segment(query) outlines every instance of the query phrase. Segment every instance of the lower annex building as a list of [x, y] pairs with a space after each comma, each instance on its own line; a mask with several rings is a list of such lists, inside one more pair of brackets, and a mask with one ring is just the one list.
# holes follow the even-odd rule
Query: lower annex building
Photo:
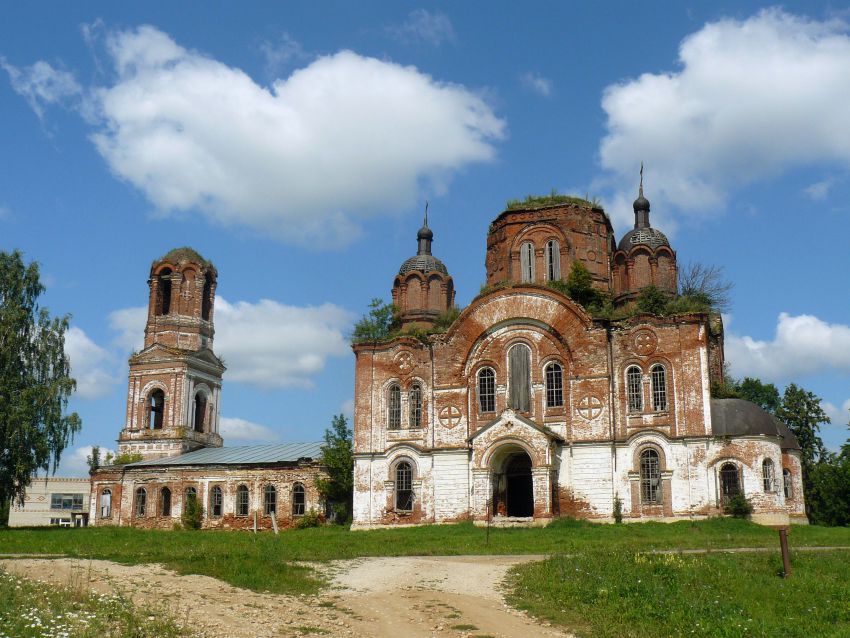
[[213, 350], [215, 293], [217, 277], [215, 266], [190, 248], [175, 249], [153, 263], [148, 282], [150, 292], [143, 350], [130, 357], [128, 394], [125, 424], [118, 437], [118, 457], [141, 456], [141, 461], [103, 466], [91, 473], [91, 490], [88, 507], [90, 524], [172, 528], [180, 519], [187, 501], [194, 500], [202, 506], [202, 528], [269, 528], [288, 527], [310, 511], [324, 512], [315, 480], [325, 474], [319, 463], [321, 443], [297, 443], [226, 448], [218, 431], [222, 377], [225, 367]]
[[426, 223], [418, 232], [418, 253], [404, 262], [393, 280], [392, 295], [402, 330], [387, 340], [356, 343], [354, 434], [355, 465], [354, 528], [466, 520], [541, 523], [563, 515], [611, 521], [618, 504], [625, 519], [673, 519], [721, 514], [726, 501], [741, 493], [754, 505], [753, 520], [765, 523], [805, 522], [799, 444], [786, 426], [747, 400], [711, 398], [711, 383], [723, 379], [723, 328], [720, 316], [706, 311], [662, 316], [639, 314], [616, 320], [596, 317], [559, 290], [576, 263], [588, 270], [593, 288], [609, 297], [617, 309], [634, 301], [651, 284], [672, 300], [678, 295], [676, 254], [664, 234], [649, 224], [650, 205], [641, 188], [634, 205], [635, 225], [617, 244], [609, 217], [601, 208], [578, 198], [551, 198], [510, 206], [489, 225], [486, 256], [486, 286], [443, 333], [428, 331], [454, 305], [454, 283], [444, 263], [432, 255], [433, 233]]

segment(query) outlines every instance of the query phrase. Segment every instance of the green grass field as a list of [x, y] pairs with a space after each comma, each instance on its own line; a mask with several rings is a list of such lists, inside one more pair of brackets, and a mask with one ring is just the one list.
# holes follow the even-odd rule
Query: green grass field
[[[106, 559], [128, 564], [158, 562], [182, 574], [203, 574], [252, 590], [295, 594], [319, 592], [324, 583], [319, 572], [294, 562], [372, 556], [487, 554], [547, 554], [554, 558], [515, 569], [512, 583], [514, 604], [588, 636], [699, 635], [776, 635], [766, 619], [777, 610], [758, 600], [783, 600], [782, 591], [806, 601], [817, 591], [818, 601], [844, 601], [840, 619], [848, 617], [850, 552], [795, 553], [795, 574], [787, 581], [778, 578], [778, 532], [737, 519], [720, 518], [696, 522], [601, 525], [565, 519], [541, 529], [490, 529], [489, 538], [485, 529], [466, 524], [351, 532], [339, 526], [271, 533], [204, 531], [150, 531], [125, 528], [0, 530], [0, 553], [60, 554], [74, 557]], [[789, 535], [790, 547], [821, 546], [850, 546], [850, 529], [794, 526]], [[733, 547], [769, 547], [777, 552], [761, 554], [658, 557], [645, 554], [652, 550], [687, 549], [718, 549]], [[806, 606], [786, 608], [809, 619], [795, 626], [814, 628], [806, 636], [831, 635], [822, 631], [834, 619], [827, 614], [803, 613]], [[626, 619], [615, 631], [613, 620]], [[667, 617], [672, 625], [659, 624]], [[741, 620], [747, 624], [732, 629]]]

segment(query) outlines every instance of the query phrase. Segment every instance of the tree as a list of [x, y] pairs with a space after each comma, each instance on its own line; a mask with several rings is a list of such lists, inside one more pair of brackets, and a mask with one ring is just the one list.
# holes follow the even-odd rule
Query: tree
[[715, 311], [726, 311], [730, 305], [730, 294], [734, 284], [724, 279], [722, 267], [694, 262], [679, 270], [678, 277], [679, 294], [705, 304]]
[[588, 309], [601, 304], [601, 293], [593, 285], [592, 276], [588, 269], [580, 261], [575, 260], [572, 265], [571, 270], [566, 283], [566, 292], [570, 298]]
[[333, 417], [331, 426], [325, 431], [320, 462], [325, 468], [328, 475], [327, 479], [317, 479], [317, 487], [319, 492], [325, 500], [333, 509], [337, 522], [346, 523], [351, 520], [352, 510], [353, 488], [353, 454], [352, 431], [348, 426], [348, 421], [342, 413]]
[[69, 316], [51, 318], [48, 310], [38, 306], [38, 298], [45, 290], [41, 282], [37, 263], [25, 265], [19, 252], [0, 253], [0, 504], [12, 500], [22, 503], [26, 490], [37, 471], [55, 472], [62, 452], [73, 440], [74, 434], [80, 430], [81, 422], [77, 413], [67, 413], [67, 401], [77, 385], [70, 375], [70, 362], [64, 350], [64, 338], [69, 322]]
[[93, 446], [91, 450], [91, 454], [87, 456], [86, 461], [90, 469], [90, 473], [95, 471], [101, 466], [100, 451], [99, 446]]
[[664, 315], [666, 307], [670, 299], [665, 293], [652, 284], [643, 288], [640, 292], [637, 299], [637, 309], [642, 313], [657, 315]]
[[380, 298], [374, 298], [369, 305], [370, 311], [355, 323], [352, 338], [353, 343], [381, 341], [389, 337], [394, 327], [396, 310], [392, 304], [385, 304]]
[[752, 402], [771, 414], [775, 414], [779, 408], [782, 402], [779, 391], [773, 383], [764, 384], [758, 379], [746, 377], [741, 381], [736, 383], [736, 392], [738, 397]]

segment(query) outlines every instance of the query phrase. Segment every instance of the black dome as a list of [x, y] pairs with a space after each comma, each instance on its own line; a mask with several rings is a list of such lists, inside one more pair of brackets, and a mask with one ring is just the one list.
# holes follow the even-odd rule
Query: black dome
[[439, 272], [448, 276], [448, 270], [442, 261], [430, 254], [418, 254], [406, 260], [401, 266], [399, 270], [400, 276], [408, 272], [416, 270], [426, 273], [431, 272]]
[[628, 253], [634, 246], [643, 245], [648, 246], [654, 249], [663, 246], [670, 246], [668, 239], [661, 231], [650, 227], [634, 228], [624, 236], [619, 243], [618, 249]]
[[433, 240], [433, 232], [427, 225], [423, 225], [419, 230], [417, 234], [417, 239], [420, 240], [422, 239]]

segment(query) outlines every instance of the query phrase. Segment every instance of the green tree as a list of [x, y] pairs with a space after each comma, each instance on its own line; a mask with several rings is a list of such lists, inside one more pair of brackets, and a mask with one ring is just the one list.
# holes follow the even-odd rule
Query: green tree
[[197, 496], [186, 495], [181, 518], [181, 522], [184, 529], [189, 530], [198, 530], [202, 527], [203, 510], [202, 506]]
[[738, 397], [752, 402], [772, 414], [776, 413], [782, 402], [779, 391], [774, 384], [770, 383], [766, 384], [757, 379], [749, 377], [745, 377], [742, 381], [736, 383], [736, 391]]
[[91, 450], [91, 454], [87, 456], [86, 461], [90, 469], [90, 473], [96, 471], [101, 465], [100, 450], [99, 446], [93, 446]]
[[670, 300], [668, 296], [654, 285], [650, 285], [643, 288], [640, 292], [637, 299], [637, 309], [642, 313], [657, 315], [663, 315]]
[[734, 284], [724, 279], [722, 267], [697, 263], [689, 264], [678, 271], [678, 282], [679, 294], [683, 297], [688, 298], [698, 304], [702, 304], [716, 311], [728, 310], [731, 304], [730, 295]]
[[67, 414], [67, 401], [77, 385], [70, 375], [70, 362], [64, 351], [64, 340], [69, 321], [68, 316], [52, 318], [47, 310], [38, 306], [38, 299], [45, 289], [41, 283], [37, 263], [25, 265], [20, 252], [0, 253], [0, 504], [13, 500], [22, 502], [27, 488], [37, 471], [55, 472], [62, 452], [73, 440], [74, 434], [80, 430], [81, 422], [76, 413]]
[[395, 307], [391, 304], [385, 304], [380, 298], [374, 298], [369, 305], [370, 311], [355, 323], [352, 338], [352, 343], [375, 342], [383, 340], [390, 336], [395, 326]]
[[805, 495], [810, 522], [814, 524], [838, 526], [845, 526], [850, 525], [850, 455], [842, 454], [836, 456], [830, 455], [813, 466], [809, 482], [809, 488]]
[[577, 260], [572, 263], [571, 269], [566, 282], [559, 280], [550, 281], [548, 285], [589, 310], [596, 309], [602, 305], [603, 301], [602, 293], [594, 287], [591, 273], [582, 262]]
[[327, 471], [328, 479], [317, 479], [317, 487], [324, 500], [333, 508], [337, 522], [341, 524], [349, 522], [351, 518], [353, 494], [353, 434], [344, 415], [340, 414], [333, 417], [331, 426], [324, 432], [324, 444], [321, 449], [322, 453], [320, 461]]

